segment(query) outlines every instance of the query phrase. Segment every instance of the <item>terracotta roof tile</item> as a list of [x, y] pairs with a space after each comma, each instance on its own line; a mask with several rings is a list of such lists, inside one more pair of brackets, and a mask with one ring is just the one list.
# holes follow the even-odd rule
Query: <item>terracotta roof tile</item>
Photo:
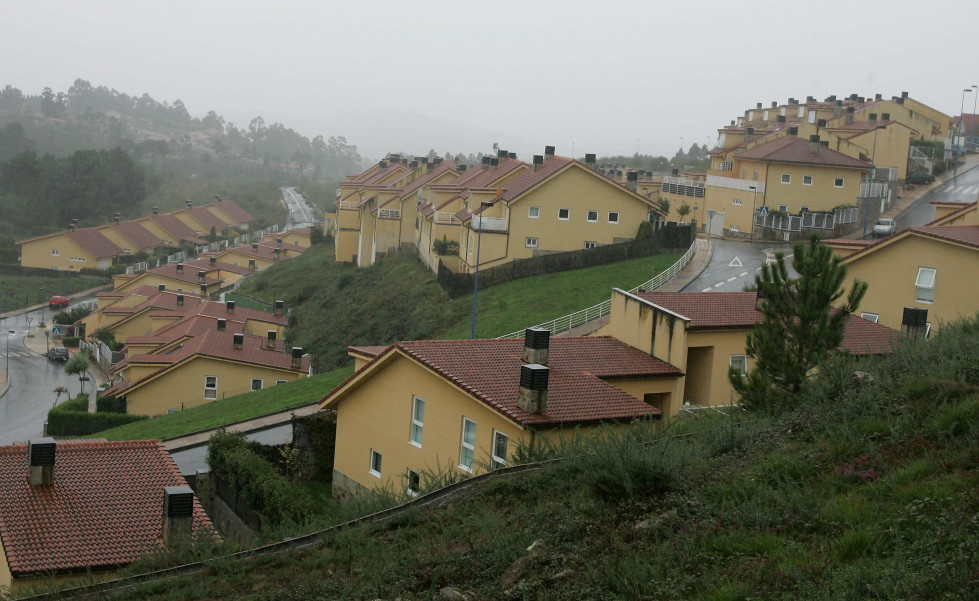
[[844, 154], [820, 145], [817, 153], [810, 151], [810, 142], [794, 136], [787, 136], [752, 148], [737, 155], [738, 159], [752, 159], [766, 161], [824, 165], [847, 168], [869, 169], [869, 163], [855, 159]]
[[159, 214], [149, 218], [180, 241], [190, 242], [194, 244], [204, 244], [206, 241], [198, 237], [196, 233], [172, 214]]
[[95, 228], [81, 228], [73, 231], [67, 230], [63, 233], [73, 241], [98, 259], [113, 257], [122, 254], [122, 249], [112, 242]]
[[[0, 538], [11, 572], [16, 576], [44, 572], [62, 572], [106, 569], [128, 564], [147, 551], [161, 546], [162, 538], [164, 487], [187, 484], [159, 441], [106, 442], [101, 440], [57, 442], [53, 486], [30, 486], [27, 479], [28, 447], [23, 443], [0, 448]], [[210, 521], [195, 497], [194, 504], [194, 531], [214, 531]]]
[[182, 210], [202, 224], [208, 231], [212, 226], [219, 232], [225, 230], [229, 225], [206, 208], [202, 206], [191, 206]]
[[130, 220], [128, 221], [123, 221], [118, 224], [113, 224], [114, 229], [126, 238], [134, 243], [141, 249], [151, 248], [162, 245], [162, 241], [145, 228], [136, 220]]
[[228, 200], [222, 200], [217, 202], [202, 205], [203, 208], [213, 207], [222, 211], [240, 224], [249, 224], [256, 219], [247, 211], [239, 206], [236, 202]]

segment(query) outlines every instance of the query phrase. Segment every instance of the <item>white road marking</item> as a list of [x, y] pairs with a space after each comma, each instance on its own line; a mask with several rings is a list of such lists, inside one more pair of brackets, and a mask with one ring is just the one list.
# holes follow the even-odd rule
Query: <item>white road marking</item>
[[749, 274], [747, 273], [749, 272], [741, 272], [739, 275], [739, 277], [743, 277]]
[[724, 285], [724, 282], [720, 282], [718, 283], [717, 283], [712, 287], [716, 288], [720, 287]]
[[743, 265], [739, 257], [735, 256], [728, 266], [731, 267], [743, 267]]
[[730, 282], [731, 282], [737, 279], [737, 277], [736, 276], [732, 276], [725, 281]]
[[712, 291], [712, 287], [709, 287], [704, 289], [700, 292], [708, 292]]

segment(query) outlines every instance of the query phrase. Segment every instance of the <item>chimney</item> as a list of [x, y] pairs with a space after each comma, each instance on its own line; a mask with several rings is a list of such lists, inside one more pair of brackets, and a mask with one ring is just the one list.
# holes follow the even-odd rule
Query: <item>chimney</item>
[[831, 102], [835, 103], [837, 100], [837, 99], [836, 95], [830, 95], [826, 100], [826, 102]]
[[771, 108], [777, 108], [778, 106], [778, 102], [776, 101], [772, 101], [771, 104]]
[[525, 346], [522, 357], [522, 361], [529, 364], [534, 364], [547, 365], [549, 361], [549, 340], [550, 334], [549, 330], [540, 328], [527, 328], [525, 331]]
[[283, 245], [283, 238], [279, 237], [277, 238], [276, 239], [276, 244], [277, 246], [282, 247]]
[[380, 160], [379, 163], [379, 169], [382, 171], [386, 170], [388, 166], [388, 162], [385, 160]]
[[927, 309], [921, 309], [910, 307], [904, 307], [903, 312], [901, 330], [907, 337], [913, 340], [924, 336], [927, 331], [927, 319], [928, 313]]
[[756, 109], [761, 109], [762, 107], [762, 103], [760, 102], [759, 101], [756, 105]]
[[199, 284], [203, 284], [205, 282], [206, 278], [206, 272], [204, 271], [198, 271], [198, 282]]
[[806, 98], [806, 104], [811, 103], [815, 101], [815, 97], [808, 95]]
[[163, 527], [163, 543], [169, 548], [173, 548], [190, 540], [192, 535], [194, 500], [194, 491], [188, 486], [170, 486], [164, 487], [164, 495], [163, 508], [164, 512]]
[[461, 174], [462, 173], [466, 172], [468, 168], [468, 165], [464, 164], [459, 164], [458, 166], [457, 164], [458, 170]]
[[492, 171], [496, 169], [499, 163], [499, 161], [498, 157], [490, 157], [489, 160], [489, 170]]
[[854, 118], [854, 114], [855, 110], [854, 107], [851, 106], [846, 108], [846, 115], [845, 122], [848, 124], [852, 123]]
[[834, 109], [834, 118], [837, 118], [841, 116], [842, 112], [842, 100], [838, 100], [835, 102]]
[[222, 332], [226, 330], [227, 320], [224, 318], [218, 318], [217, 321], [217, 331], [222, 331]]
[[53, 481], [55, 461], [56, 443], [52, 437], [30, 439], [28, 443], [28, 455], [29, 463], [28, 482], [30, 486], [48, 486], [53, 485]]
[[244, 334], [242, 333], [233, 333], [233, 350], [242, 350], [243, 346]]
[[120, 217], [118, 213], [114, 216], [114, 222], [118, 225], [120, 222]]
[[163, 283], [159, 284], [158, 285], [158, 289], [160, 292], [164, 292], [166, 289], [166, 288], [165, 284], [161, 284]]
[[[205, 283], [201, 283], [200, 285], [201, 289], [201, 293], [202, 297], [206, 297], [207, 295], [207, 284]], [[204, 299], [202, 299], [202, 302], [204, 302]]]
[[895, 97], [894, 99], [896, 103], [902, 105], [904, 104], [905, 96], [900, 96], [902, 97]]
[[512, 152], [509, 152], [508, 154], [508, 158], [511, 159], [517, 159], [517, 157], [516, 153]]
[[544, 151], [545, 160], [550, 158], [554, 156], [555, 152], [555, 147], [553, 146], [545, 146], [545, 153]]
[[434, 161], [426, 163], [426, 172], [430, 172], [434, 169], [435, 165]]
[[209, 259], [209, 265], [214, 266], [216, 265], [216, 261], [217, 257], [215, 256], [211, 256]]
[[754, 127], [747, 127], [745, 131], [745, 142], [750, 142], [753, 136], [754, 131]]
[[676, 177], [677, 175], [678, 177], [679, 172], [678, 168], [673, 168], [671, 171], [672, 176]]
[[757, 311], [763, 311], [765, 306], [767, 302], [767, 294], [764, 289], [759, 289], [756, 293], [756, 305], [755, 307]]
[[274, 248], [273, 251], [273, 260], [279, 260], [281, 251], [280, 248]]
[[153, 215], [157, 215], [159, 214], [159, 210], [157, 206], [152, 207], [152, 211]]
[[906, 91], [902, 91], [901, 96], [902, 99], [907, 99], [909, 95], [910, 94]]
[[232, 315], [234, 314], [235, 308], [235, 301], [231, 300], [227, 300], [229, 301], [226, 301], [226, 310], [227, 314]]
[[74, 232], [75, 230], [75, 226], [74, 222], [70, 222], [68, 225], [68, 227], [69, 231]]
[[176, 268], [176, 273], [181, 274], [183, 273], [183, 263], [179, 261], [176, 265], [175, 270]]
[[788, 135], [791, 136], [797, 136], [798, 134], [798, 127], [794, 126], [792, 126], [788, 128]]
[[417, 169], [419, 165], [419, 161], [417, 160], [412, 160], [409, 165], [411, 170], [413, 171]]
[[191, 208], [193, 206], [191, 201], [190, 200], [186, 200], [186, 206], [187, 208]]
[[284, 300], [276, 300], [274, 303], [274, 315], [281, 316], [284, 312]]
[[481, 164], [483, 169], [487, 169], [490, 167], [491, 157], [488, 155], [484, 155], [481, 159]]
[[596, 154], [592, 153], [589, 154], [585, 154], [585, 164], [594, 169], [596, 164]]
[[275, 346], [277, 334], [277, 330], [268, 330], [267, 335], [266, 348], [269, 350], [275, 350]]
[[249, 259], [249, 263], [248, 268], [253, 271], [257, 271], [257, 264], [255, 259]]
[[882, 95], [881, 93], [877, 93], [874, 98], [877, 102], [878, 101], [882, 100]]
[[528, 364], [521, 367], [517, 404], [520, 409], [532, 414], [542, 414], [547, 412], [547, 394], [549, 371], [547, 366], [539, 364]]
[[637, 192], [638, 184], [638, 172], [631, 170], [629, 170], [626, 175], [628, 189], [634, 192]]
[[539, 169], [543, 166], [544, 158], [542, 155], [533, 155], [533, 171], [537, 171]]
[[251, 246], [252, 251], [258, 251], [259, 244], [257, 243], [252, 243]]
[[178, 294], [176, 298], [176, 302], [177, 306], [183, 306], [184, 304], [184, 295], [180, 294]]
[[438, 165], [443, 163], [444, 159], [444, 157], [435, 157], [432, 161], [434, 165]]
[[291, 360], [291, 369], [301, 369], [301, 361], [303, 353], [302, 347], [292, 347]]
[[820, 135], [810, 135], [810, 152], [815, 153], [819, 152], [820, 140]]
[[501, 159], [505, 159], [508, 158], [508, 151], [506, 150], [502, 150], [502, 149], [497, 151], [497, 157]]
[[849, 100], [853, 101], [857, 101], [858, 99], [859, 98], [857, 93], [851, 93]]

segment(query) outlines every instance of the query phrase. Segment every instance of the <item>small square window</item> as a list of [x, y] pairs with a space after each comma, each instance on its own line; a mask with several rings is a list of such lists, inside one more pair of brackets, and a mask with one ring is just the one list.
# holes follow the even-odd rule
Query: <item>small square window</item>
[[538, 238], [534, 237], [527, 237], [525, 240], [525, 246], [528, 248], [537, 248], [538, 244]]
[[731, 355], [730, 360], [730, 367], [735, 370], [743, 376], [747, 374], [747, 359], [745, 355]]
[[568, 220], [570, 215], [570, 213], [569, 209], [564, 208], [560, 208], [558, 216], [559, 220]]
[[787, 213], [788, 211], [788, 209], [787, 205], [781, 204], [779, 205], [778, 206], [778, 211], [780, 212]]
[[592, 249], [597, 247], [597, 242], [593, 241], [585, 241], [584, 244], [584, 248], [587, 249]]
[[806, 186], [812, 185], [813, 180], [813, 176], [809, 175], [804, 175], [803, 178], [803, 185], [808, 185]]
[[540, 206], [530, 206], [528, 210], [528, 217], [536, 219], [539, 218], [540, 212]]
[[406, 478], [406, 493], [410, 496], [414, 497], [419, 495], [420, 490], [420, 477], [418, 473], [408, 468]]
[[597, 222], [598, 220], [598, 211], [588, 211], [587, 214], [587, 221], [590, 222]]
[[936, 269], [920, 267], [915, 283], [916, 289], [916, 301], [924, 303], [930, 303], [934, 301], [935, 287], [937, 273]]
[[619, 213], [617, 212], [609, 212], [608, 215], [608, 222], [614, 224], [620, 223], [619, 222]]
[[251, 390], [254, 391], [261, 390], [263, 387], [263, 381], [262, 379], [258, 379], [257, 378], [251, 380]]
[[844, 178], [835, 178], [834, 181], [834, 187], [839, 188], [843, 188], [844, 186]]
[[731, 203], [735, 206], [742, 206], [742, 201], [739, 199], [733, 199]]
[[792, 183], [791, 182], [791, 174], [781, 174], [781, 183], [786, 184]]
[[51, 253], [53, 256], [59, 256], [60, 254], [60, 250], [58, 249], [53, 249], [52, 248]]
[[371, 449], [370, 466], [369, 473], [379, 478], [380, 478], [381, 474], [382, 462], [382, 454], [374, 449]]
[[879, 314], [876, 314], [867, 312], [863, 312], [860, 316], [865, 319], [874, 323], [878, 323], [879, 319]]
[[737, 225], [731, 225], [729, 229], [733, 232], [739, 232], [739, 226]]

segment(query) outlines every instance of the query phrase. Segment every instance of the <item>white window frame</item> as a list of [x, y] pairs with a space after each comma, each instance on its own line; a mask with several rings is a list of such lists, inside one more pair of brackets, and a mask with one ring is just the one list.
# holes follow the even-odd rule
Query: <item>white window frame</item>
[[584, 244], [584, 248], [587, 249], [593, 249], [597, 247], [598, 243], [594, 241], [585, 241]]
[[931, 327], [932, 329], [932, 323], [930, 322], [926, 322], [926, 328], [925, 337], [926, 339], [930, 337]]
[[748, 372], [748, 367], [747, 356], [743, 354], [736, 354], [730, 356], [729, 365], [732, 368], [738, 369], [735, 363], [736, 359], [740, 363], [741, 367], [740, 371], [742, 376], [746, 376]]
[[[570, 209], [566, 208], [559, 208], [558, 213], [558, 219], [561, 220], [569, 220], [570, 218]], [[565, 215], [564, 217], [561, 216], [563, 211]]]
[[739, 232], [739, 226], [737, 225], [731, 225], [729, 229], [733, 232]]
[[381, 478], [382, 461], [383, 457], [381, 453], [375, 449], [371, 448], [370, 454], [369, 473], [377, 478]]
[[834, 187], [839, 188], [843, 188], [845, 184], [845, 178], [840, 177], [838, 178], [834, 178]]
[[599, 211], [595, 210], [589, 210], [586, 214], [586, 221], [590, 223], [594, 223], [598, 222]]
[[281, 379], [277, 379], [275, 382], [275, 384], [276, 386], [288, 383], [288, 380]]
[[51, 249], [51, 255], [56, 256], [60, 256], [60, 249]]
[[788, 213], [788, 207], [789, 206], [780, 204], [779, 206], [778, 204], [778, 211], [781, 212]]
[[528, 209], [528, 218], [539, 219], [540, 213], [540, 206], [530, 206]]
[[[613, 224], [618, 224], [620, 219], [620, 213], [616, 211], [614, 212], [609, 212], [608, 215], [608, 223]], [[614, 220], [613, 218], [614, 215]]]
[[803, 175], [802, 185], [807, 186], [811, 186], [813, 183], [813, 176], [811, 175]]
[[733, 206], [742, 206], [742, 201], [739, 199], [733, 199], [732, 202]]
[[763, 113], [763, 119], [764, 121], [768, 121], [769, 119], [769, 110], [764, 110]]
[[[424, 433], [424, 420], [425, 400], [419, 397], [413, 395], [410, 432], [409, 439], [410, 444], [419, 448], [422, 448]], [[419, 407], [421, 416], [419, 419]]]
[[[218, 376], [205, 376], [204, 389], [204, 400], [213, 400], [217, 399], [218, 380]], [[209, 378], [213, 379], [213, 386], [208, 387], [208, 380]], [[208, 396], [209, 390], [213, 396]]]
[[[491, 461], [492, 469], [499, 469], [507, 466], [508, 436], [506, 433], [494, 429], [493, 434], [491, 454]], [[498, 454], [498, 448], [497, 444], [500, 437], [503, 439], [503, 455]]]
[[[460, 456], [459, 469], [471, 473], [473, 472], [473, 466], [475, 462], [475, 455], [476, 429], [477, 425], [475, 421], [465, 417], [463, 417], [462, 429], [460, 439]], [[468, 424], [472, 424], [470, 440], [467, 443], [466, 433]]]
[[525, 248], [538, 248], [538, 237], [526, 237], [525, 240]]
[[[264, 379], [260, 378], [251, 378], [251, 391], [256, 391], [264, 389]], [[256, 388], [256, 381], [258, 384], [258, 388]]]
[[802, 206], [800, 209], [800, 213], [806, 213], [810, 212], [810, 207], [806, 206]]
[[791, 184], [791, 174], [787, 173], [783, 173], [780, 178], [780, 182], [783, 184]]
[[919, 267], [918, 273], [915, 281], [916, 293], [916, 302], [930, 304], [934, 303], [935, 286], [937, 278], [937, 268]]
[[[412, 497], [417, 497], [420, 493], [420, 474], [408, 467], [406, 475], [406, 483], [405, 490], [406, 494]], [[413, 481], [414, 480], [415, 488], [412, 487]]]
[[874, 323], [879, 323], [879, 314], [872, 313], [868, 312], [862, 312], [860, 315], [861, 318], [865, 319]]
[[724, 171], [732, 171], [733, 169], [733, 161], [722, 161], [721, 164], [721, 170]]

